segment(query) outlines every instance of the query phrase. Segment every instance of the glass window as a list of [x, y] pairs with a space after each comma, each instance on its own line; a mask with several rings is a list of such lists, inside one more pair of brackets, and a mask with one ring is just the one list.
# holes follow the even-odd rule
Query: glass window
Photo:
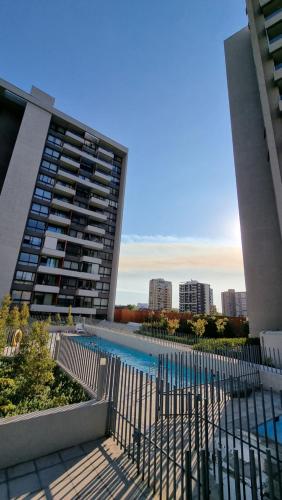
[[29, 228], [35, 231], [41, 231], [39, 232], [45, 231], [46, 224], [44, 222], [30, 218], [29, 218], [27, 222], [27, 228]]
[[25, 284], [29, 284], [34, 281], [35, 273], [23, 271], [18, 271], [20, 270], [16, 271], [15, 281], [13, 282], [18, 283]]
[[48, 134], [47, 140], [49, 141], [47, 142], [50, 142], [59, 146], [61, 146], [63, 143], [61, 139], [52, 135], [53, 134]]
[[37, 265], [38, 261], [38, 256], [36, 255], [23, 252], [21, 252], [19, 258], [19, 263], [26, 265], [33, 265], [33, 266]]
[[34, 195], [35, 197], [49, 201], [50, 200], [51, 200], [52, 195], [50, 191], [44, 190], [42, 188], [38, 188], [38, 186], [35, 190]]
[[48, 207], [37, 203], [33, 203], [31, 208], [31, 212], [34, 213], [36, 213], [42, 215], [48, 215], [49, 213], [49, 209]]
[[66, 260], [65, 259], [63, 267], [66, 269], [77, 270], [79, 269], [79, 263], [77, 262]]
[[42, 255], [40, 264], [45, 266], [55, 268], [59, 267], [59, 259], [43, 256]]
[[58, 168], [58, 166], [57, 165], [46, 160], [43, 160], [41, 164], [41, 167], [45, 169], [46, 170], [51, 171], [56, 173]]
[[54, 158], [57, 159], [60, 157], [60, 153], [59, 152], [48, 147], [45, 147], [44, 151], [44, 155], [45, 154]]
[[44, 174], [40, 174], [38, 178], [38, 181], [44, 184], [53, 186], [55, 183], [55, 179], [49, 176]]
[[39, 248], [41, 247], [42, 239], [42, 238], [32, 236], [28, 235], [24, 235], [23, 242], [23, 244], [32, 247]]
[[63, 228], [48, 224], [50, 225], [47, 226], [47, 230], [49, 231], [58, 233], [63, 234], [65, 233], [65, 230]]
[[16, 290], [12, 290], [12, 302], [29, 302], [31, 297], [31, 292], [21, 291]]

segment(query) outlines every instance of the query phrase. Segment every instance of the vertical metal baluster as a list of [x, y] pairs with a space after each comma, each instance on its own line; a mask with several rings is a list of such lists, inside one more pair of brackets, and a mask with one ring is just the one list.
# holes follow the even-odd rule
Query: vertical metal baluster
[[146, 454], [145, 456], [146, 450], [147, 428], [147, 409], [148, 389], [148, 373], [146, 373], [145, 380], [145, 399], [144, 418], [144, 427], [143, 432], [144, 436], [143, 441], [143, 452], [142, 471], [142, 481], [144, 481], [145, 474]]
[[260, 447], [258, 431], [257, 409], [256, 402], [255, 387], [254, 389], [253, 387], [253, 397], [254, 413], [255, 417], [256, 443], [258, 455], [259, 476], [260, 490], [261, 499], [263, 496], [263, 490], [262, 475], [261, 464]]
[[147, 482], [149, 488], [150, 486], [150, 479], [151, 473], [150, 475], [151, 469], [151, 448], [152, 422], [152, 374], [150, 377], [150, 382], [149, 401], [149, 432], [148, 441], [149, 439], [148, 448], [148, 471]]
[[[191, 461], [191, 450], [186, 450], [185, 455], [185, 500], [192, 500], [192, 480]], [[168, 495], [167, 498], [168, 500]]]
[[277, 434], [277, 430], [275, 414], [274, 406], [273, 391], [272, 386], [270, 389], [271, 404], [271, 408], [273, 423], [274, 434], [275, 444], [276, 459], [277, 463], [278, 475], [279, 493], [281, 500], [282, 498], [282, 487], [281, 476], [280, 459], [278, 441]]
[[159, 468], [160, 488], [159, 496], [160, 500], [162, 499], [163, 481], [163, 416], [164, 410], [163, 412], [164, 396], [164, 382], [162, 379], [160, 382], [160, 406], [161, 410], [160, 415], [160, 458]]
[[269, 487], [269, 496], [270, 500], [275, 500], [274, 488], [273, 479], [272, 463], [271, 458], [271, 454], [270, 449], [267, 449], [266, 451], [266, 455], [267, 459], [266, 462], [268, 475]]
[[133, 464], [135, 461], [135, 454], [136, 434], [136, 429], [137, 409], [137, 401], [138, 387], [139, 375], [139, 371], [140, 370], [136, 369], [135, 374], [135, 381], [134, 400], [134, 406], [133, 425], [133, 453], [132, 458]]
[[255, 460], [254, 450], [252, 449], [249, 450], [250, 458], [250, 470], [251, 482], [252, 500], [258, 500], [257, 491], [256, 471]]
[[225, 428], [225, 437], [226, 455], [227, 475], [228, 500], [229, 499], [230, 500], [230, 476], [229, 455], [229, 450], [228, 435], [228, 431], [227, 410], [226, 389], [226, 382], [225, 375], [223, 372], [223, 382], [224, 402], [224, 408]]
[[235, 482], [235, 486], [236, 500], [241, 500], [240, 481], [239, 462], [238, 454], [238, 450], [236, 449], [233, 451], [234, 455], [234, 466]]
[[155, 406], [155, 412], [154, 433], [154, 464], [153, 485], [153, 493], [156, 494], [156, 480], [157, 460], [157, 449], [158, 429], [158, 412], [159, 392], [159, 381], [160, 380], [156, 379], [156, 385]]
[[166, 499], [169, 499], [170, 473], [170, 461], [169, 457], [170, 443], [170, 400], [170, 387], [169, 383], [166, 384], [167, 400], [167, 417], [166, 422], [167, 420], [166, 431], [167, 435], [166, 448], [166, 457], [167, 455], [166, 461], [167, 459], [166, 466]]
[[138, 418], [137, 422], [138, 426], [137, 435], [137, 473], [139, 476], [140, 472], [141, 450], [141, 433], [142, 415], [142, 411], [143, 403], [142, 399], [143, 391], [143, 373], [144, 372], [140, 371], [139, 376], [139, 397], [138, 414]]
[[224, 500], [223, 480], [222, 458], [222, 453], [221, 449], [219, 449], [217, 450], [218, 468], [218, 476], [219, 486], [218, 490], [219, 496], [219, 500]]

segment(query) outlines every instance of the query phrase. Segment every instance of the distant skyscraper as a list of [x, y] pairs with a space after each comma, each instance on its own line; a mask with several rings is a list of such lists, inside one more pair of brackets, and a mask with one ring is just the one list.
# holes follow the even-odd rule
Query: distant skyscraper
[[154, 279], [150, 280], [149, 289], [149, 309], [156, 310], [170, 310], [172, 307], [172, 283], [161, 278], [159, 279]]
[[55, 99], [33, 86], [30, 94], [0, 79], [0, 299], [7, 293], [11, 293], [13, 304], [29, 303], [32, 314], [46, 315], [53, 313], [67, 314], [71, 305], [73, 314], [112, 319], [114, 311], [127, 159], [127, 149], [73, 118], [56, 109], [53, 104]]
[[222, 313], [227, 316], [232, 317], [236, 317], [247, 316], [247, 303], [246, 292], [237, 292], [233, 289], [229, 289], [229, 290], [221, 293], [222, 305]]
[[281, 180], [282, 164], [281, 132], [282, 124], [282, 36], [281, 8], [282, 4], [280, 0], [246, 0], [249, 25], [225, 41], [225, 49], [235, 164], [246, 284], [251, 334], [256, 335], [263, 330], [282, 330], [282, 184]]
[[194, 314], [210, 314], [213, 301], [213, 292], [209, 284], [200, 283], [194, 280], [184, 282], [179, 284], [179, 312], [190, 312]]

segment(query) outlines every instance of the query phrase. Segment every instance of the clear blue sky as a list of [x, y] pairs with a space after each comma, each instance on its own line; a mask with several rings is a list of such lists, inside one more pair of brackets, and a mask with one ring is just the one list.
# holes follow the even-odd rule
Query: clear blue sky
[[[45, 2], [36, 0], [0, 0], [0, 7], [0, 76], [27, 90], [34, 84], [56, 97], [56, 106], [129, 147], [129, 164], [123, 230], [123, 240], [118, 290], [118, 302], [146, 302], [148, 278], [161, 276], [174, 280], [174, 302], [177, 306], [177, 282], [192, 278], [212, 282], [218, 302], [220, 287], [244, 287], [240, 256], [236, 266], [231, 258], [238, 242], [237, 206], [224, 57], [223, 40], [246, 25], [245, 0], [199, 0], [195, 2], [183, 0], [50, 0]], [[217, 253], [218, 245], [226, 253], [230, 246], [231, 267], [213, 263], [212, 273], [209, 261], [205, 267], [191, 258], [191, 253], [203, 256]], [[160, 253], [163, 257], [162, 266], [154, 266], [153, 262], [159, 262]], [[171, 264], [178, 259], [177, 267]]]

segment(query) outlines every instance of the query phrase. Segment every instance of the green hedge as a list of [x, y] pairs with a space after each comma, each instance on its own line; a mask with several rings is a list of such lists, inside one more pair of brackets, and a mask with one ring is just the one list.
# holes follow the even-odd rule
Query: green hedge
[[195, 344], [191, 347], [195, 350], [206, 352], [214, 352], [220, 350], [233, 349], [250, 345], [259, 345], [259, 339], [253, 338], [223, 338], [221, 339], [201, 339]]

